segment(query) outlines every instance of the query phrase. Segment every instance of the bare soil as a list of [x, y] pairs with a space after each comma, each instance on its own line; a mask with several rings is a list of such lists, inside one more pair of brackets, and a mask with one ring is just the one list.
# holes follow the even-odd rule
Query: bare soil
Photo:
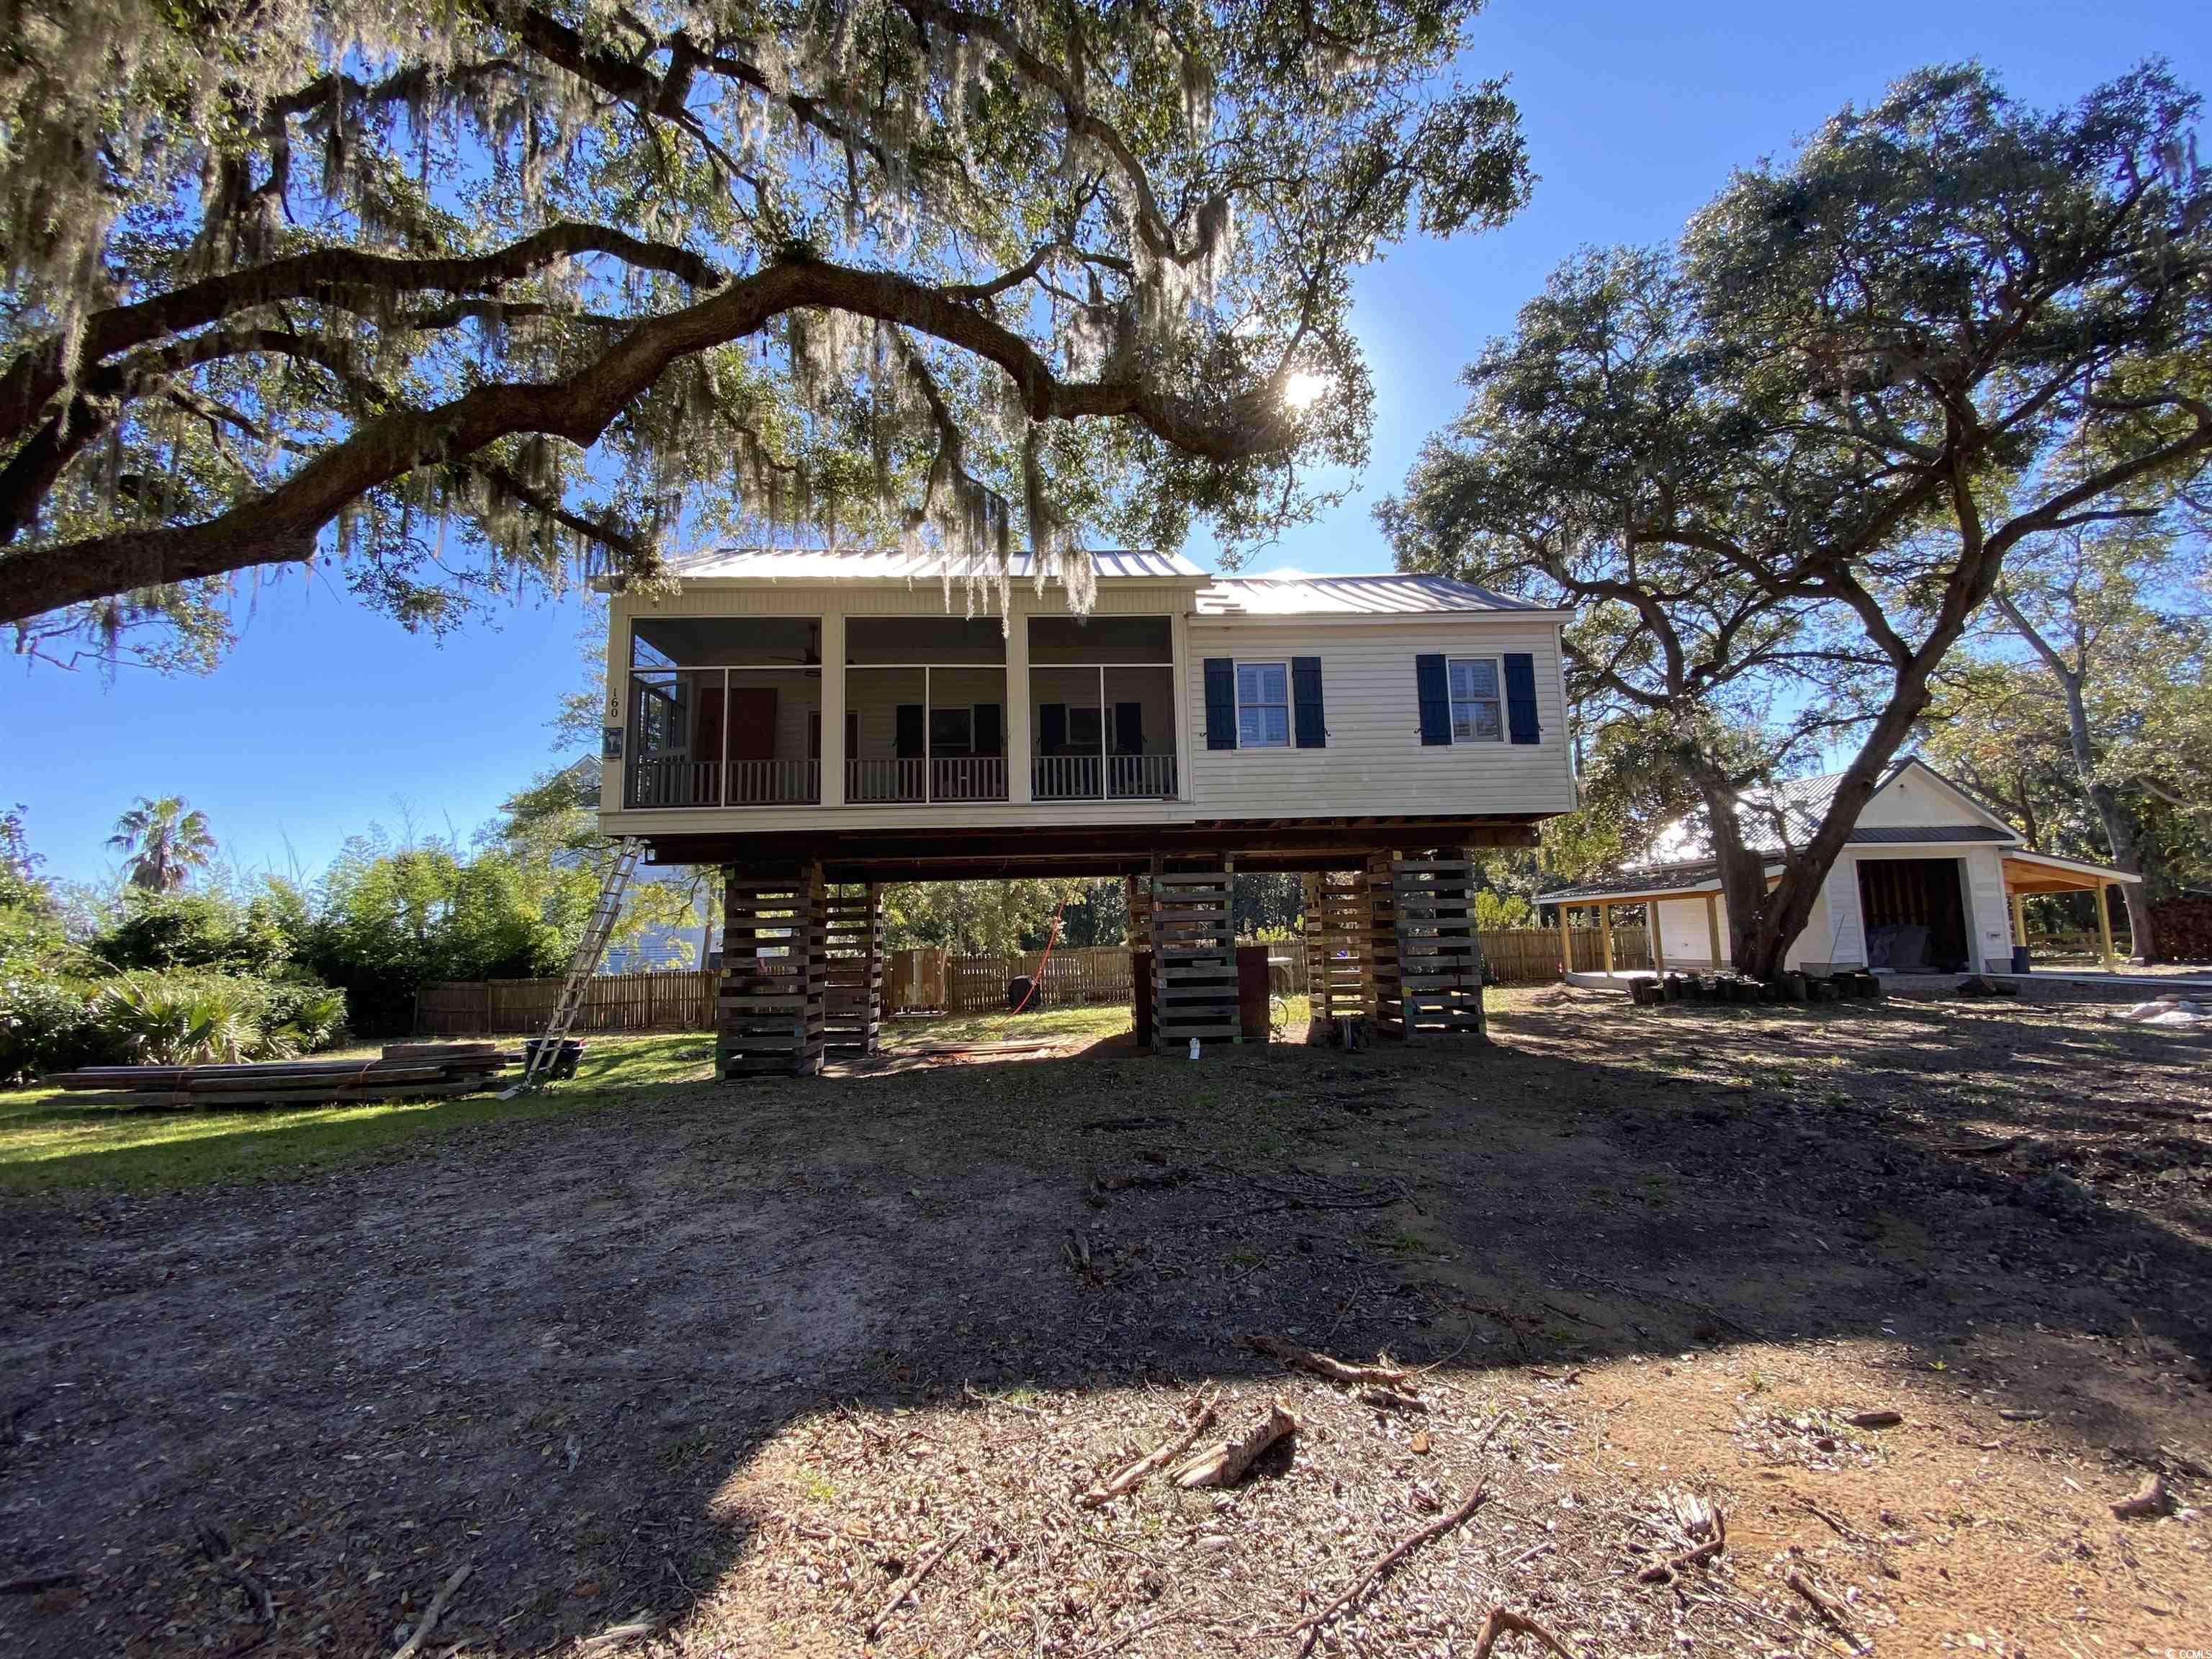
[[[1630, 1008], [1619, 998], [1558, 991], [1505, 997], [1493, 1041], [1366, 1050], [1213, 1049], [1197, 1066], [1107, 1044], [1077, 1055], [797, 1082], [654, 1086], [609, 1109], [471, 1131], [316, 1178], [150, 1199], [59, 1196], [0, 1208], [0, 1652], [389, 1655], [457, 1568], [472, 1565], [421, 1653], [1146, 1654], [1463, 1653], [1501, 1603], [1583, 1654], [1896, 1653], [2112, 1654], [2212, 1649], [2212, 1039], [2127, 1027], [2098, 1007], [1920, 1000], [1809, 1008]], [[1169, 1437], [1207, 1385], [1227, 1433], [1282, 1399], [1303, 1425], [1231, 1492], [1179, 1492], [1158, 1480], [1094, 1511], [1085, 1487]], [[1358, 1360], [1394, 1355], [1426, 1410], [1381, 1410], [1244, 1345], [1256, 1331]], [[1305, 1625], [1388, 1550], [1487, 1485], [1488, 1498], [1317, 1632]], [[2157, 1473], [2172, 1512], [2124, 1521], [2108, 1507]], [[1644, 1577], [1713, 1534], [1719, 1553]]]

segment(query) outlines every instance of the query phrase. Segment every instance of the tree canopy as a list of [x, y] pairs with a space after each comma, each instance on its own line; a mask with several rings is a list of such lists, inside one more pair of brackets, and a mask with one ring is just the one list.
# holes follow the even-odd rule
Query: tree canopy
[[136, 636], [160, 659], [204, 662], [220, 642], [222, 579], [251, 568], [324, 558], [359, 595], [415, 626], [448, 624], [483, 592], [590, 573], [650, 580], [672, 541], [715, 533], [840, 536], [939, 549], [955, 568], [994, 581], [1017, 543], [1051, 567], [1082, 536], [1171, 545], [1202, 514], [1232, 544], [1314, 506], [1313, 469], [1363, 459], [1370, 392], [1348, 321], [1350, 274], [1395, 239], [1496, 224], [1528, 187], [1516, 111], [1499, 82], [1452, 78], [1478, 0], [1336, 0], [1305, 6], [937, 0], [26, 0], [0, 52], [0, 211], [9, 254], [0, 338], [0, 613], [33, 648]]
[[[2192, 159], [2199, 101], [2154, 63], [2051, 114], [2019, 106], [1978, 65], [1925, 70], [1828, 121], [1792, 157], [1740, 172], [1670, 248], [1599, 250], [1569, 263], [1468, 372], [1473, 399], [1381, 514], [1405, 566], [1441, 569], [1581, 611], [1569, 640], [1571, 688], [1586, 708], [1626, 717], [1698, 790], [1723, 870], [1737, 966], [1764, 975], [1777, 968], [1876, 782], [1929, 705], [1933, 675], [1988, 601], [2010, 553], [2036, 537], [2159, 514], [2212, 460], [2212, 403], [2204, 393], [2212, 305], [2212, 188]], [[1747, 813], [1759, 783], [1837, 744], [1854, 750], [1830, 812], [1770, 892]]]

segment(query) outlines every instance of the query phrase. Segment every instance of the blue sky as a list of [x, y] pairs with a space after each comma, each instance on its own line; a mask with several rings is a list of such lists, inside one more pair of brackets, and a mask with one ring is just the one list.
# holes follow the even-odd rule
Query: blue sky
[[[2045, 106], [2069, 100], [2153, 52], [2166, 55], [2185, 82], [2212, 94], [2212, 9], [2197, 0], [2066, 0], [2047, 3], [1897, 0], [1839, 7], [1779, 3], [1656, 5], [1619, 0], [1496, 0], [1477, 27], [1466, 73], [1511, 75], [1539, 183], [1529, 207], [1500, 233], [1399, 248], [1359, 280], [1358, 324], [1373, 368], [1379, 406], [1371, 464], [1352, 499], [1323, 522], [1294, 530], [1255, 564], [1351, 571], [1389, 567], [1368, 509], [1401, 482], [1423, 438], [1461, 407], [1458, 373], [1565, 258], [1585, 245], [1665, 240], [1741, 165], [1783, 150], [1844, 102], [1868, 100], [1898, 74], [1926, 63], [1981, 57], [2017, 96]], [[319, 872], [345, 836], [378, 820], [392, 830], [473, 833], [510, 790], [557, 759], [547, 726], [561, 694], [578, 684], [582, 604], [521, 604], [440, 643], [363, 611], [327, 576], [289, 572], [241, 590], [239, 647], [211, 676], [194, 680], [125, 670], [114, 682], [14, 662], [0, 688], [0, 805], [21, 801], [51, 874], [98, 880], [112, 867], [101, 842], [133, 794], [179, 793], [204, 811], [240, 866]]]

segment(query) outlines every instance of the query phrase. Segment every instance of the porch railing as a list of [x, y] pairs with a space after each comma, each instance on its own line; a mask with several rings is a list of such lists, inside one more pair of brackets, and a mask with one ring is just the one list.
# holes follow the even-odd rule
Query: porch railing
[[935, 757], [927, 758], [853, 760], [847, 762], [847, 799], [849, 805], [1005, 800], [1008, 793], [1006, 762], [1002, 757]]
[[1032, 795], [1037, 800], [1173, 798], [1176, 792], [1176, 757], [1166, 755], [1087, 755], [1036, 757], [1032, 760]]
[[673, 757], [641, 757], [630, 763], [628, 776], [629, 805], [640, 808], [812, 804], [819, 800], [819, 763], [812, 760], [744, 760], [724, 763]]

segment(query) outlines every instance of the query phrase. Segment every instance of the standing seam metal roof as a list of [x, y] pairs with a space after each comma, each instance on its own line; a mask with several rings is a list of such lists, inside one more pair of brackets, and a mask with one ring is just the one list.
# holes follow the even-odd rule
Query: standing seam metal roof
[[1278, 577], [1224, 577], [1197, 595], [1197, 614], [1212, 617], [1381, 616], [1537, 611], [1543, 608], [1474, 585], [1433, 574], [1380, 574]]
[[[941, 553], [912, 553], [894, 550], [843, 550], [729, 548], [703, 550], [671, 560], [673, 573], [683, 579], [833, 580], [902, 580], [915, 581], [964, 581], [972, 576], [995, 580], [998, 572], [994, 559], [957, 560]], [[1088, 555], [1100, 580], [1203, 580], [1207, 573], [1178, 553], [1130, 550], [1098, 550]], [[1010, 580], [1030, 580], [1034, 575], [1033, 556], [1026, 551], [1011, 555], [1007, 572]]]

